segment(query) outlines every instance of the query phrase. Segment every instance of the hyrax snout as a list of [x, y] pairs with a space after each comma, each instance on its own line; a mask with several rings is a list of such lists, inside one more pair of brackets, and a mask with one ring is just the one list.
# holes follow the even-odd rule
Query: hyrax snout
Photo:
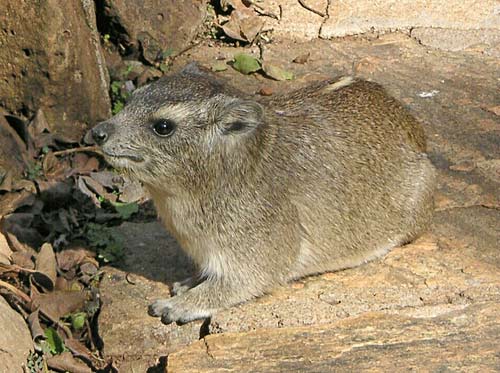
[[303, 276], [355, 266], [387, 253], [391, 248], [411, 241], [425, 229], [431, 217], [433, 192], [435, 181], [434, 170], [425, 153], [425, 141], [422, 129], [413, 117], [378, 84], [352, 78], [340, 78], [318, 83], [290, 94], [259, 103], [190, 64], [183, 71], [163, 78], [136, 91], [124, 109], [118, 114], [94, 128], [90, 133], [110, 164], [141, 180], [153, 198], [158, 212], [166, 227], [199, 267], [199, 276], [174, 285], [178, 295], [152, 303], [149, 314], [160, 316], [164, 323], [189, 321], [210, 316], [216, 311], [261, 295], [278, 285]]

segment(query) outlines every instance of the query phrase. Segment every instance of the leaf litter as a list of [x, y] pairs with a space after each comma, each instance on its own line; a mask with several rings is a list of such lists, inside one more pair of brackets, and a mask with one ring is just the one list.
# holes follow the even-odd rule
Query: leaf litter
[[42, 372], [50, 369], [73, 372], [113, 371], [113, 362], [105, 359], [100, 350], [101, 344], [96, 329], [98, 312], [100, 307], [99, 282], [102, 276], [101, 264], [120, 261], [123, 256], [123, 241], [112, 227], [130, 219], [150, 219], [155, 216], [150, 207], [145, 211], [139, 206], [148, 200], [140, 184], [106, 169], [101, 157], [90, 147], [74, 148], [75, 144], [65, 143], [53, 136], [43, 111], [39, 110], [31, 122], [26, 123], [17, 117], [15, 132], [4, 116], [0, 115], [0, 220], [0, 293], [25, 319], [31, 332], [35, 350], [28, 359], [27, 364], [30, 372]]

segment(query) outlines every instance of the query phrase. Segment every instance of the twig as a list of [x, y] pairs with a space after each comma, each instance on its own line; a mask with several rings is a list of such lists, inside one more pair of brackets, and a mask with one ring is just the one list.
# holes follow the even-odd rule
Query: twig
[[12, 285], [2, 280], [0, 280], [0, 287], [2, 287], [13, 293], [27, 303], [31, 302], [31, 298], [23, 292], [18, 289]]
[[299, 4], [306, 9], [322, 17], [325, 17], [326, 15], [326, 14], [313, 8], [312, 8], [306, 4], [305, 4], [304, 0], [298, 0]]
[[89, 151], [99, 153], [101, 153], [98, 147], [96, 146], [84, 146], [86, 147], [81, 147], [68, 149], [64, 150], [56, 151], [52, 153], [55, 156], [64, 155], [77, 152], [84, 152]]

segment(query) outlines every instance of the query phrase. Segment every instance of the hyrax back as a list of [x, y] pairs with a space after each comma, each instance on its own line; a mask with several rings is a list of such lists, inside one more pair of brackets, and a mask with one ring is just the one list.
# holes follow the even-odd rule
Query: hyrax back
[[425, 139], [421, 128], [412, 116], [377, 84], [351, 78], [342, 78], [320, 83], [265, 103], [258, 103], [190, 65], [181, 72], [161, 79], [137, 91], [123, 111], [92, 130], [92, 135], [111, 164], [124, 170], [141, 180], [149, 191], [167, 228], [199, 266], [201, 276], [191, 281], [192, 287], [176, 285], [183, 293], [151, 305], [150, 314], [162, 317], [163, 322], [184, 322], [208, 316], [217, 310], [258, 296], [275, 286], [297, 277], [354, 266], [381, 255], [394, 247], [414, 239], [428, 224], [431, 215], [434, 171], [425, 153]]

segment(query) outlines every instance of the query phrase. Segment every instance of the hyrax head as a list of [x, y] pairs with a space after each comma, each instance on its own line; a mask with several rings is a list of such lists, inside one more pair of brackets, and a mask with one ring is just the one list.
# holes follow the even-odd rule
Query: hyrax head
[[[94, 127], [88, 134], [100, 147], [107, 161], [113, 166], [126, 171], [148, 184], [160, 184], [167, 186], [180, 178], [188, 179], [201, 172], [215, 162], [231, 162], [232, 153], [238, 153], [250, 143], [263, 123], [264, 109], [256, 102], [241, 98], [241, 94], [217, 81], [208, 73], [202, 72], [195, 64], [190, 64], [180, 72], [160, 79], [135, 91], [125, 108], [116, 115]], [[221, 163], [218, 168], [225, 168]], [[191, 180], [184, 180], [187, 184]]]

